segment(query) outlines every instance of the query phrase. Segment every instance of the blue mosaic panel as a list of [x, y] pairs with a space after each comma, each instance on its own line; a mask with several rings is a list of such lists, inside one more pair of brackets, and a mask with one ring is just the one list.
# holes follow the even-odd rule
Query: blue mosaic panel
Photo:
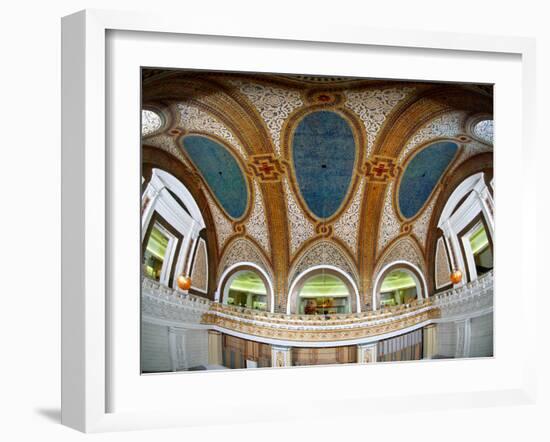
[[449, 142], [437, 142], [421, 150], [408, 164], [405, 170], [399, 186], [398, 200], [400, 210], [404, 217], [410, 218], [416, 215], [429, 198], [433, 190], [439, 181], [442, 175], [453, 159], [457, 151], [458, 147], [455, 143]]
[[184, 137], [182, 144], [185, 150], [213, 192], [219, 203], [232, 218], [237, 219], [244, 215], [248, 202], [248, 192], [244, 176], [236, 160], [232, 155], [223, 145], [204, 136], [192, 135]]
[[330, 111], [318, 111], [308, 115], [302, 119], [295, 130], [292, 142], [293, 160], [297, 183], [301, 194], [309, 209], [319, 218], [327, 218], [333, 215], [341, 205], [348, 191], [353, 173], [355, 158], [355, 142], [352, 130], [348, 122], [337, 113]]

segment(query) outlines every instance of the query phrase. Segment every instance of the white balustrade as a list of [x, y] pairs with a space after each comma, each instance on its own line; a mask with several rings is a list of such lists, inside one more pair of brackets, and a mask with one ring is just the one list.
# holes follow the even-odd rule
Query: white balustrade
[[248, 309], [240, 307], [224, 305], [168, 287], [146, 277], [142, 278], [142, 313], [145, 318], [161, 320], [174, 325], [189, 324], [201, 324], [204, 314], [214, 317], [224, 318], [255, 326], [297, 331], [310, 330], [345, 330], [376, 326], [404, 321], [417, 315], [438, 309], [440, 318], [477, 315], [492, 311], [493, 301], [493, 273], [492, 271], [479, 278], [460, 287], [446, 291], [425, 299], [405, 305], [390, 308], [379, 311], [325, 316], [307, 315], [289, 315]]

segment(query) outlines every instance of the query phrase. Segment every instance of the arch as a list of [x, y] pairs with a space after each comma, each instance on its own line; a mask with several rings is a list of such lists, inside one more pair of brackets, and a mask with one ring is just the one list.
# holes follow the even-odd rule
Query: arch
[[387, 247], [378, 261], [377, 261], [373, 275], [375, 275], [379, 272], [381, 268], [392, 262], [401, 260], [406, 261], [420, 268], [424, 269], [425, 267], [424, 256], [420, 247], [414, 236], [408, 235], [399, 237]]
[[451, 216], [455, 209], [469, 193], [481, 185], [485, 186], [484, 175], [483, 171], [472, 175], [463, 180], [453, 191], [447, 200], [443, 208], [440, 216], [438, 220], [437, 226], [441, 227], [444, 222]]
[[192, 218], [200, 225], [201, 229], [206, 227], [203, 216], [193, 196], [182, 182], [171, 174], [161, 169], [153, 168], [152, 171], [152, 178], [156, 177], [163, 183], [166, 188], [170, 190], [178, 197], [188, 210]]
[[[483, 222], [491, 245], [494, 231], [494, 224], [492, 212], [492, 198], [486, 184], [485, 173], [482, 171], [469, 176], [459, 183], [446, 200], [438, 220], [437, 227], [441, 229], [449, 248], [452, 267], [461, 270], [465, 277], [459, 284], [463, 284], [477, 276], [474, 265], [472, 252], [468, 239], [469, 231], [473, 228], [478, 218]], [[435, 272], [435, 265], [433, 271]]]
[[247, 270], [257, 272], [268, 290], [267, 303], [267, 310], [273, 313], [275, 305], [274, 291], [273, 284], [269, 275], [265, 270], [255, 263], [249, 262], [239, 262], [232, 265], [226, 269], [221, 276], [219, 282], [215, 295], [215, 301], [224, 304], [226, 303], [227, 292], [233, 279], [240, 271]]
[[395, 270], [402, 269], [408, 270], [414, 278], [418, 288], [417, 299], [427, 298], [428, 294], [428, 288], [426, 279], [421, 269], [411, 262], [404, 260], [396, 260], [387, 264], [379, 270], [373, 284], [372, 301], [373, 310], [377, 310], [380, 301], [379, 298], [379, 292], [385, 277], [391, 272]]
[[357, 285], [351, 276], [337, 267], [329, 265], [317, 265], [307, 269], [298, 276], [293, 282], [290, 287], [289, 294], [287, 301], [286, 313], [290, 315], [292, 311], [296, 312], [296, 307], [300, 290], [303, 284], [309, 279], [308, 275], [313, 276], [318, 273], [325, 271], [336, 276], [343, 278], [343, 282], [350, 288], [350, 295], [351, 309], [353, 313], [361, 311], [359, 292]]
[[[206, 198], [198, 182], [194, 179], [192, 171], [190, 168], [179, 160], [172, 154], [152, 145], [144, 144], [142, 147], [142, 175], [146, 182], [150, 181], [153, 169], [162, 170], [173, 176], [176, 180], [180, 181], [190, 194], [199, 208], [204, 208], [200, 211], [205, 227], [205, 237], [207, 249], [208, 269], [217, 269], [219, 260], [218, 251], [218, 244], [214, 226], [215, 224], [211, 211], [209, 210]], [[208, 278], [208, 284], [209, 290], [206, 297], [213, 300], [214, 290], [216, 286], [216, 275], [214, 271], [209, 271]]]
[[224, 250], [224, 252], [220, 260], [219, 268], [217, 270], [217, 275], [220, 276], [228, 268], [240, 262], [249, 262], [253, 263], [261, 268], [273, 278], [273, 272], [269, 262], [259, 246], [258, 246], [250, 239], [248, 237], [238, 236], [229, 240]]
[[355, 282], [359, 280], [357, 270], [352, 258], [349, 253], [345, 248], [334, 241], [330, 241], [326, 239], [321, 239], [308, 244], [294, 259], [290, 270], [288, 279], [289, 283], [293, 282], [297, 275], [311, 267], [316, 266], [333, 266], [338, 268], [342, 271], [346, 272], [353, 277]]
[[[471, 191], [475, 178], [470, 177], [483, 175], [487, 185], [491, 180], [493, 176], [493, 156], [492, 152], [484, 152], [468, 158], [459, 164], [448, 177], [444, 184], [435, 204], [430, 221], [426, 243], [426, 257], [427, 273], [430, 275], [428, 280], [430, 293], [434, 293], [438, 291], [435, 287], [435, 279], [434, 275], [435, 263], [435, 251], [437, 240], [443, 231], [440, 227], [445, 223], [439, 221], [448, 219], [456, 206]], [[455, 191], [454, 203], [450, 202], [451, 196]], [[456, 191], [461, 185], [463, 186], [460, 191]], [[451, 251], [449, 250], [450, 258], [452, 258]], [[491, 191], [490, 184], [487, 189]], [[469, 183], [469, 191], [466, 183]], [[446, 207], [445, 214], [443, 212]]]

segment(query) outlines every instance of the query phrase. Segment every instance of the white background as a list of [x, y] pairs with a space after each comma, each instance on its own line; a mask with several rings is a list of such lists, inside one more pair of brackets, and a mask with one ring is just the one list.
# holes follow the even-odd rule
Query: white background
[[[172, 14], [181, 14], [182, 25], [196, 14], [210, 14], [230, 20], [236, 16], [257, 20], [286, 21], [330, 26], [334, 22], [377, 27], [534, 36], [538, 37], [538, 102], [539, 142], [546, 144], [542, 134], [550, 119], [550, 111], [542, 105], [549, 97], [548, 83], [541, 80], [550, 77], [550, 32], [548, 28], [549, 13], [543, 9], [543, 2], [524, 0], [507, 9], [502, 2], [460, 1], [444, 3], [440, 1], [345, 2], [299, 1], [256, 2], [219, 1], [189, 3], [162, 1], [73, 1], [55, 2], [22, 1], [3, 5], [0, 30], [2, 46], [0, 71], [2, 127], [2, 234], [0, 264], [2, 278], [1, 319], [0, 435], [3, 440], [82, 440], [90, 437], [96, 440], [171, 440], [178, 438], [205, 440], [297, 440], [301, 438], [325, 440], [359, 439], [456, 440], [546, 440], [550, 433], [548, 429], [548, 358], [540, 368], [539, 387], [541, 393], [538, 406], [443, 410], [435, 413], [411, 412], [392, 415], [382, 414], [363, 419], [329, 420], [330, 410], [318, 420], [327, 423], [322, 430], [312, 421], [272, 424], [138, 432], [85, 436], [59, 425], [60, 293], [60, 225], [60, 17], [83, 8], [110, 8], [140, 10], [164, 8]], [[541, 292], [532, 310], [544, 325], [544, 308], [550, 309], [546, 293]], [[548, 242], [542, 236], [544, 225], [539, 223], [539, 257], [532, 270], [544, 271], [543, 251]], [[542, 173], [532, 179], [545, 198], [547, 186]], [[540, 167], [549, 159], [544, 147], [540, 152]], [[540, 328], [545, 337], [543, 352], [548, 349], [547, 329]]]

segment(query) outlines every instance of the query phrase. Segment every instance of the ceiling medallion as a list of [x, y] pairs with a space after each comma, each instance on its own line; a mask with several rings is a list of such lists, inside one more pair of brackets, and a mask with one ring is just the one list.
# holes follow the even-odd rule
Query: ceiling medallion
[[177, 128], [170, 129], [168, 133], [170, 133], [168, 134], [174, 137], [178, 137], [181, 136], [184, 132], [182, 129], [175, 127]]
[[338, 93], [329, 92], [325, 91], [311, 91], [307, 93], [307, 101], [312, 104], [319, 105], [330, 105], [328, 106], [340, 105], [343, 101], [343, 96]]
[[235, 233], [239, 234], [243, 234], [246, 232], [246, 228], [244, 224], [242, 223], [234, 223], [234, 229]]
[[332, 225], [328, 224], [328, 225], [324, 222], [320, 222], [316, 224], [315, 228], [315, 232], [323, 237], [328, 238], [326, 237], [331, 237], [333, 232], [333, 228]]
[[317, 96], [317, 100], [321, 102], [326, 102], [331, 101], [331, 97], [329, 95], [325, 94], [321, 94]]

